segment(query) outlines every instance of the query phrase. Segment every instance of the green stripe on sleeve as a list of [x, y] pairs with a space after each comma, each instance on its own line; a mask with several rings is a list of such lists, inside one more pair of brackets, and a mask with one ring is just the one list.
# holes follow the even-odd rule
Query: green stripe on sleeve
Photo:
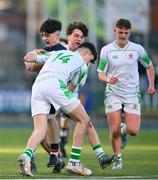
[[108, 62], [106, 59], [100, 59], [99, 63], [98, 70], [103, 71], [104, 71], [105, 68]]
[[146, 55], [143, 57], [143, 61], [147, 64], [150, 65], [151, 64], [151, 60], [148, 55]]

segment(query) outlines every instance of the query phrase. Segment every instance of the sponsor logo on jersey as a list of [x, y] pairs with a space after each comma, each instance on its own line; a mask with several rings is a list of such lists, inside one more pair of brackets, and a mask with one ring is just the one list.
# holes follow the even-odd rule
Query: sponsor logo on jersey
[[114, 59], [118, 59], [118, 56], [117, 55], [113, 55], [112, 59], [113, 58]]

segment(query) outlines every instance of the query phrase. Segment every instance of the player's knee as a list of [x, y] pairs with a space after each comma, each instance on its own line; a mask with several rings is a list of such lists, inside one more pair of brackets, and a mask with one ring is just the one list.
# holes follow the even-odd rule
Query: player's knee
[[120, 131], [117, 129], [113, 129], [111, 132], [113, 138], [115, 138], [119, 136], [120, 136]]
[[85, 127], [88, 127], [90, 122], [90, 118], [88, 117], [86, 117], [84, 118], [80, 121]]
[[127, 130], [128, 134], [132, 135], [130, 136], [135, 136], [139, 133], [139, 129], [129, 129], [131, 130]]
[[134, 131], [129, 134], [132, 136], [136, 136], [138, 133], [138, 131]]

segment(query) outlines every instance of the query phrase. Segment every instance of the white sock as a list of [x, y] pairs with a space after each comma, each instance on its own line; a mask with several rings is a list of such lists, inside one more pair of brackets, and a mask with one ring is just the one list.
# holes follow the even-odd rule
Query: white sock
[[127, 133], [126, 130], [126, 126], [127, 125], [121, 127], [121, 134]]

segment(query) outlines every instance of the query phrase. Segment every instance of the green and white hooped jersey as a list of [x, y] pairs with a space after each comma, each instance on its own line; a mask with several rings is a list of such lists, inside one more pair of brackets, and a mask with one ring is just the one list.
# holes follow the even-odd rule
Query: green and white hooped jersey
[[149, 68], [152, 63], [144, 48], [139, 44], [134, 43], [129, 41], [127, 45], [123, 48], [118, 47], [115, 41], [105, 46], [101, 49], [100, 60], [99, 65], [97, 71], [100, 72], [105, 72], [105, 74], [109, 77], [110, 77], [114, 76], [118, 78], [118, 82], [114, 85], [107, 84], [106, 89], [106, 93], [112, 93], [118, 95], [129, 95], [137, 93], [139, 90], [139, 83], [138, 64], [138, 60], [145, 68]]
[[50, 53], [46, 53], [42, 55], [37, 55], [37, 62], [41, 62], [41, 58], [45, 63], [43, 67], [37, 77], [36, 80], [37, 81], [47, 78], [51, 77], [55, 77], [59, 80], [63, 82], [66, 86], [68, 82], [69, 82], [76, 86], [79, 84], [84, 74], [86, 74], [87, 70], [87, 66], [84, 61], [80, 54], [76, 52], [72, 52], [67, 50], [63, 50], [59, 51], [54, 51]]

